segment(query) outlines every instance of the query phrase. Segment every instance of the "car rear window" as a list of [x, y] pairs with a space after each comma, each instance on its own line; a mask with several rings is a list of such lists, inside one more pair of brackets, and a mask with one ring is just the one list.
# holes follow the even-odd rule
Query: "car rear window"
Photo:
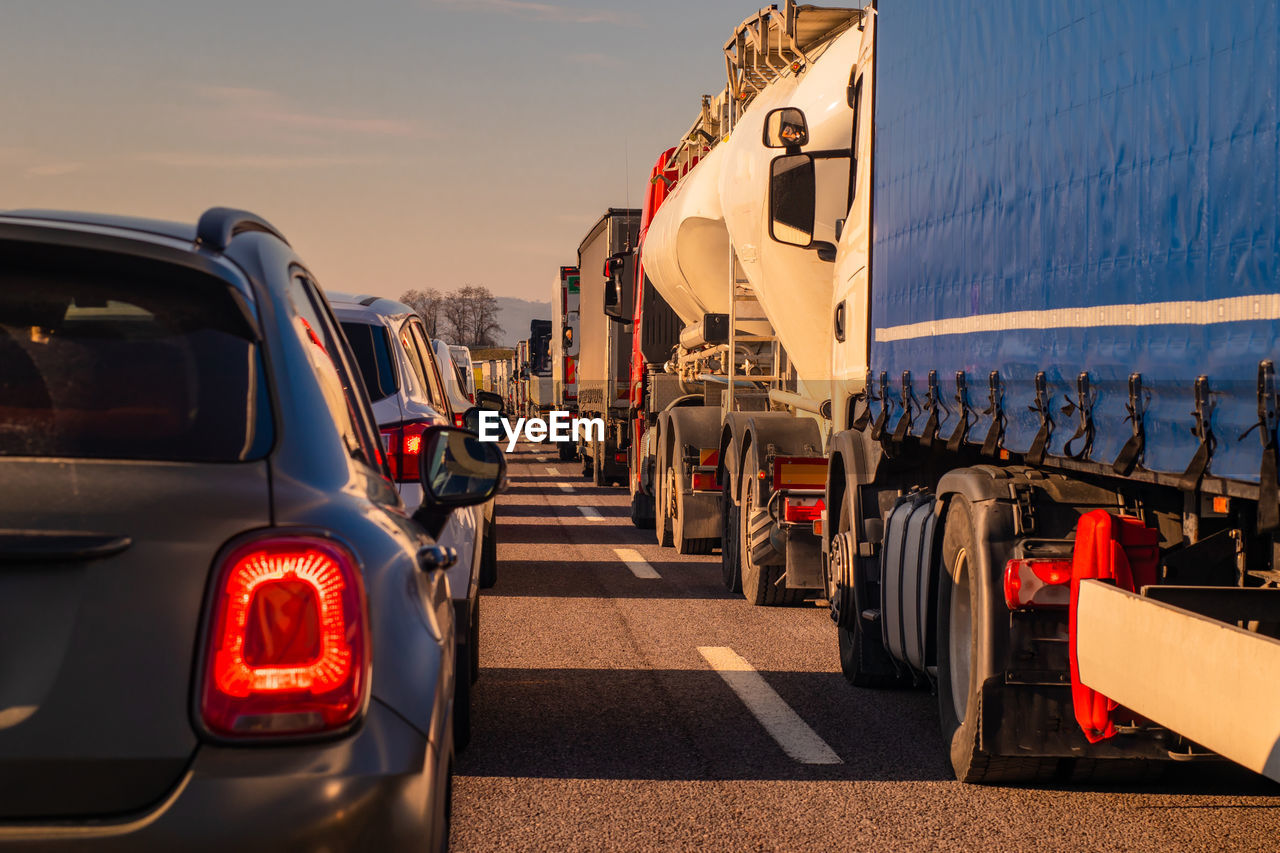
[[0, 456], [55, 457], [220, 462], [244, 461], [264, 457], [272, 442], [272, 422], [260, 352], [249, 325], [224, 280], [186, 267], [105, 253], [63, 249], [57, 252], [0, 242]]
[[391, 355], [387, 328], [381, 324], [372, 324], [355, 321], [342, 321], [341, 325], [357, 361], [371, 401], [376, 402], [388, 398], [398, 390], [398, 382]]

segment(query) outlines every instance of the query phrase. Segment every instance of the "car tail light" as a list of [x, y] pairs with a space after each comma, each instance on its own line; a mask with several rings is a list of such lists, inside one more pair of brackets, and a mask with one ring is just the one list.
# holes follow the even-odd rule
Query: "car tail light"
[[279, 536], [250, 542], [233, 549], [217, 567], [200, 699], [200, 716], [207, 730], [220, 736], [267, 736], [327, 732], [347, 727], [363, 709], [368, 691], [369, 645], [362, 578], [353, 556], [339, 544], [316, 536]]
[[393, 481], [399, 483], [419, 482], [419, 457], [423, 432], [432, 424], [428, 421], [412, 421], [397, 425], [381, 428], [388, 464]]
[[454, 425], [459, 428], [463, 428], [465, 425], [465, 421], [463, 413], [455, 413], [453, 417]]
[[1070, 598], [1070, 582], [1072, 578], [1072, 559], [1014, 559], [1007, 562], [1004, 575], [1004, 591], [1006, 603], [1011, 610], [1039, 607], [1066, 607]]
[[819, 521], [825, 508], [825, 502], [823, 498], [805, 498], [785, 497], [784, 502], [784, 518], [786, 522], [808, 523]]

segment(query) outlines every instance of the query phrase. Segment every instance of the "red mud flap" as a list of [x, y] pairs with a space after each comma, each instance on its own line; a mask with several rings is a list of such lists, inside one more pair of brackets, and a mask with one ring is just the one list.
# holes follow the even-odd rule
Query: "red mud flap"
[[[1139, 519], [1114, 516], [1104, 510], [1094, 510], [1081, 518], [1077, 526], [1072, 568], [1069, 645], [1073, 700], [1075, 716], [1087, 739], [1092, 743], [1114, 736], [1116, 714], [1122, 713], [1119, 704], [1081, 681], [1078, 655], [1079, 595], [1081, 582], [1088, 580], [1111, 581], [1118, 588], [1132, 593], [1156, 582], [1159, 562], [1159, 532], [1146, 527]], [[1110, 652], [1123, 659], [1128, 657], [1128, 649], [1117, 645]]]

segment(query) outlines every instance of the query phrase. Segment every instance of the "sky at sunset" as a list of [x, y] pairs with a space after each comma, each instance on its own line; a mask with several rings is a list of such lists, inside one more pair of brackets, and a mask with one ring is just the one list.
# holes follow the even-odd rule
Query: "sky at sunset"
[[652, 163], [694, 121], [701, 96], [725, 86], [722, 47], [736, 24], [764, 4], [750, 0], [253, 0], [0, 0], [0, 208], [37, 207], [102, 211], [192, 221], [209, 205], [241, 206], [262, 214], [281, 228], [327, 288], [395, 296], [407, 288], [487, 285], [498, 295], [543, 300], [557, 265], [575, 262], [577, 244], [606, 207], [638, 204]]

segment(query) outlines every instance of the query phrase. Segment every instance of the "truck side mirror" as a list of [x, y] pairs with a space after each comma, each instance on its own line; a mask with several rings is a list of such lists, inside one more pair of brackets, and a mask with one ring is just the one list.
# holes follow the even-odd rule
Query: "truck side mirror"
[[763, 134], [763, 143], [766, 148], [785, 149], [794, 153], [809, 142], [809, 136], [806, 117], [802, 110], [788, 107], [771, 110], [765, 117]]
[[562, 343], [565, 350], [571, 349], [573, 344], [573, 327], [566, 326], [563, 330]]
[[628, 323], [632, 321], [633, 307], [630, 303], [628, 283], [631, 277], [627, 274], [629, 267], [628, 261], [633, 255], [629, 251], [611, 255], [605, 262], [604, 270], [606, 281], [603, 297], [603, 313], [616, 322]]
[[770, 169], [769, 210], [770, 214], [770, 235], [776, 242], [808, 249], [813, 244], [816, 197], [816, 177], [813, 156], [806, 154], [789, 154], [773, 158]]

